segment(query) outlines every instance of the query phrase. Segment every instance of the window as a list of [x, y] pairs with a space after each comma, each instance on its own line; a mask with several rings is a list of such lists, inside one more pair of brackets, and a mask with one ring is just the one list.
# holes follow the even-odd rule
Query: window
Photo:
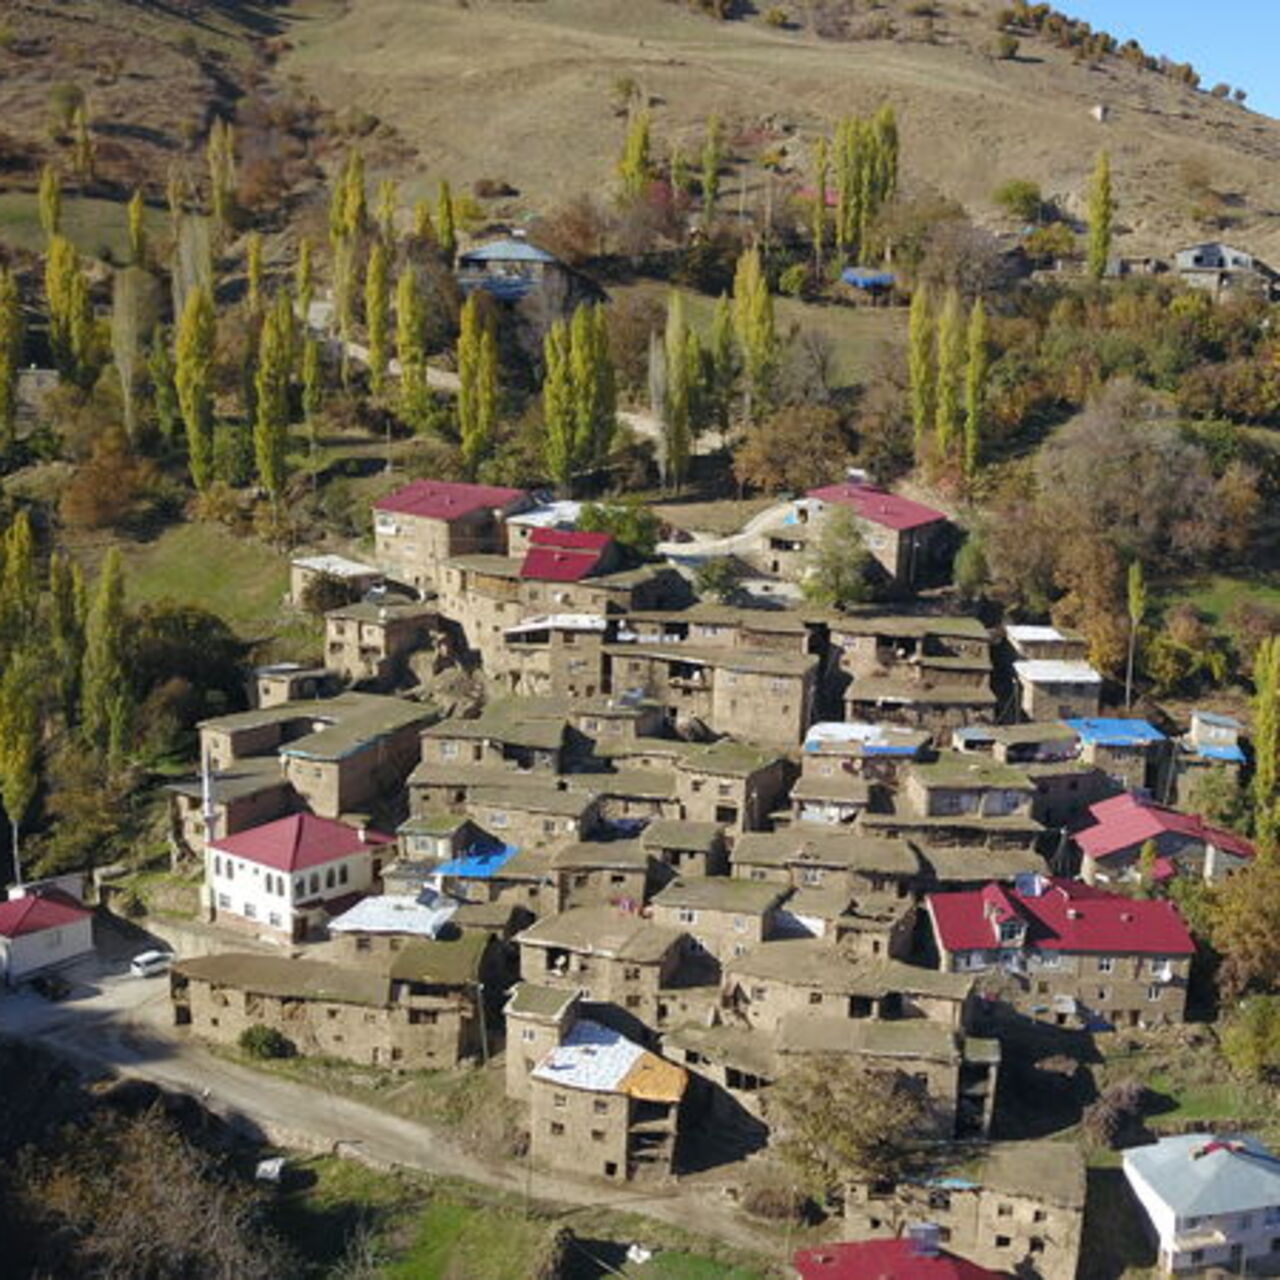
[[696, 923], [698, 916], [697, 911], [689, 908], [680, 908], [678, 911], [678, 919], [681, 924], [692, 924]]
[[823, 994], [819, 991], [811, 991], [808, 996], [808, 1003], [811, 1005], [820, 1005], [823, 1001]]
[[305, 890], [305, 879], [302, 877], [298, 877], [294, 882], [294, 892], [295, 896], [300, 896], [304, 894]]
[[326, 871], [325, 884], [326, 889], [334, 889], [336, 880], [334, 868], [331, 867]]
[[1097, 964], [1098, 973], [1109, 973], [1113, 972], [1114, 966], [1114, 958], [1110, 957], [1099, 957]]
[[593, 1110], [595, 1114], [607, 1114], [609, 1107], [607, 1099], [595, 1099], [593, 1102]]
[[623, 972], [624, 980], [629, 981], [638, 981], [641, 975], [641, 969], [637, 966], [626, 966]]
[[234, 863], [229, 857], [226, 862], [226, 878], [229, 880], [234, 878]]
[[606, 1135], [604, 1130], [593, 1129], [591, 1132], [591, 1138], [593, 1142], [602, 1143], [605, 1141]]
[[282, 919], [279, 913], [274, 911], [269, 913], [268, 919], [270, 927], [278, 928], [282, 928]]
[[313, 894], [318, 893], [320, 889], [320, 878], [318, 873], [312, 873], [309, 880], [310, 892]]
[[508, 814], [504, 811], [496, 810], [491, 812], [490, 817], [490, 824], [496, 827], [506, 827], [508, 824]]
[[1160, 1000], [1162, 993], [1162, 988], [1158, 985], [1150, 985], [1147, 989], [1147, 997], [1148, 1001], [1156, 1001]]
[[1005, 1203], [1000, 1203], [997, 1207], [997, 1217], [1010, 1217], [1012, 1214], [1012, 1205]]
[[928, 1199], [928, 1205], [931, 1210], [941, 1210], [946, 1211], [951, 1209], [951, 1199], [948, 1192], [937, 1190], [929, 1192]]
[[341, 885], [346, 885], [348, 882], [348, 869], [347, 864], [343, 863], [338, 867], [338, 880]]
[[996, 1235], [994, 1243], [996, 1248], [1006, 1249], [1010, 1247], [1011, 1241], [1010, 1237], [1003, 1235]]
[[245, 901], [243, 909], [243, 915], [249, 919], [257, 919], [256, 904], [249, 901]]
[[214, 874], [221, 877], [222, 871], [222, 861], [220, 856], [215, 855], [213, 861]]
[[750, 998], [753, 1000], [764, 1000], [767, 995], [767, 989], [763, 987], [758, 986], [752, 988], [750, 992]]
[[550, 1125], [550, 1132], [551, 1136], [562, 1136], [565, 1131], [564, 1123], [552, 1121]]
[[1046, 1211], [1038, 1208], [1033, 1211], [1032, 1220], [1035, 1223], [1041, 1223], [1045, 1221], [1047, 1217]]
[[223, 893], [217, 894], [217, 905], [220, 910], [231, 910], [231, 900], [229, 894]]
[[566, 1108], [567, 1102], [566, 1094], [555, 1093], [552, 1100], [554, 1108], [561, 1109]]
[[360, 952], [369, 952], [372, 948], [372, 940], [369, 936], [358, 935], [355, 939], [355, 949]]
[[1240, 1215], [1239, 1222], [1239, 1229], [1242, 1231], [1250, 1230], [1252, 1226], [1252, 1215], [1248, 1213]]
[[1039, 1237], [1031, 1237], [1029, 1241], [1028, 1248], [1029, 1252], [1033, 1254], [1039, 1254], [1044, 1252], [1045, 1244], [1043, 1239]]
[[625, 997], [625, 1008], [634, 1009], [640, 1007], [642, 1002], [642, 997], [638, 994], [630, 994]]

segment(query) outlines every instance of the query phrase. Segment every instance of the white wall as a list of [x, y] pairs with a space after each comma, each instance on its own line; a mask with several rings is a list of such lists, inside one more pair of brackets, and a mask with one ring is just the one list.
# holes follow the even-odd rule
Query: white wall
[[206, 851], [206, 880], [216, 912], [236, 915], [272, 929], [291, 931], [297, 902], [327, 901], [355, 892], [368, 892], [372, 882], [372, 852], [370, 848], [316, 867], [290, 875], [242, 858], [235, 858], [212, 849]]
[[87, 917], [53, 929], [48, 929], [10, 939], [0, 937], [0, 976], [10, 982], [18, 982], [41, 969], [62, 963], [93, 951], [92, 917]]

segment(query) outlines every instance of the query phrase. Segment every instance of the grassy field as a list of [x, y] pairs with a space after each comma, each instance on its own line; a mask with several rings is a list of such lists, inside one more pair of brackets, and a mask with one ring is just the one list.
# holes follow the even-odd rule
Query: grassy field
[[1184, 601], [1192, 604], [1220, 629], [1224, 629], [1233, 608], [1244, 601], [1280, 610], [1280, 582], [1222, 575], [1214, 576], [1185, 584], [1181, 590], [1164, 598], [1163, 603], [1167, 605]]
[[[107, 251], [117, 261], [124, 261], [129, 254], [125, 204], [102, 199], [81, 197], [64, 192], [61, 219], [61, 230], [83, 254], [100, 258]], [[45, 236], [39, 220], [38, 201], [35, 194], [23, 192], [2, 192], [0, 196], [0, 241], [30, 252], [38, 252], [44, 249]], [[162, 211], [149, 207], [146, 212], [146, 224], [152, 237], [168, 235], [168, 219]]]

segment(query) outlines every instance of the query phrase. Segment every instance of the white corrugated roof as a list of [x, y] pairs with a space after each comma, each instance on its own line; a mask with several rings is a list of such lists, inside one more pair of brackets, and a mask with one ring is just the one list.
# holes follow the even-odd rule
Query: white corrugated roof
[[1044, 643], [1062, 641], [1068, 639], [1059, 629], [1050, 625], [1012, 624], [1005, 627], [1006, 636], [1012, 643], [1027, 642], [1033, 642]]
[[532, 1072], [534, 1078], [572, 1088], [595, 1091], [617, 1091], [620, 1083], [646, 1051], [643, 1047], [614, 1030], [590, 1020], [580, 1020], [573, 1026], [562, 1044], [551, 1052]]
[[381, 572], [378, 568], [337, 554], [322, 554], [318, 555], [293, 558], [292, 563], [295, 567], [340, 577], [379, 576]]
[[541, 528], [575, 528], [582, 508], [581, 502], [570, 500], [558, 500], [541, 504], [523, 512], [507, 517], [506, 524]]
[[1036, 684], [1076, 683], [1101, 684], [1102, 676], [1087, 662], [1076, 660], [1046, 660], [1017, 661], [1013, 666], [1017, 677], [1024, 682]]
[[435, 939], [457, 911], [459, 903], [429, 888], [425, 888], [416, 899], [405, 895], [387, 895], [366, 897], [346, 912], [332, 920], [328, 926], [331, 933], [375, 933], [402, 934]]
[[1256, 1138], [1246, 1135], [1213, 1136], [1202, 1132], [1163, 1138], [1152, 1144], [1131, 1148], [1123, 1155], [1126, 1174], [1135, 1173], [1180, 1217], [1202, 1217], [1280, 1207], [1280, 1161]]
[[583, 613], [557, 613], [524, 619], [519, 623], [504, 629], [504, 634], [513, 635], [533, 631], [550, 629], [601, 632], [605, 630], [606, 624], [603, 616]]

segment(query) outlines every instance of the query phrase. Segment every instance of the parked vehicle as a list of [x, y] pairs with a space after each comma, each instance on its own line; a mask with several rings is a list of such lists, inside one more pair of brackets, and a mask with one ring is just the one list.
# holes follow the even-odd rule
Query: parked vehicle
[[159, 950], [147, 950], [134, 957], [130, 965], [130, 972], [133, 977], [150, 977], [169, 972], [175, 957], [171, 953]]

